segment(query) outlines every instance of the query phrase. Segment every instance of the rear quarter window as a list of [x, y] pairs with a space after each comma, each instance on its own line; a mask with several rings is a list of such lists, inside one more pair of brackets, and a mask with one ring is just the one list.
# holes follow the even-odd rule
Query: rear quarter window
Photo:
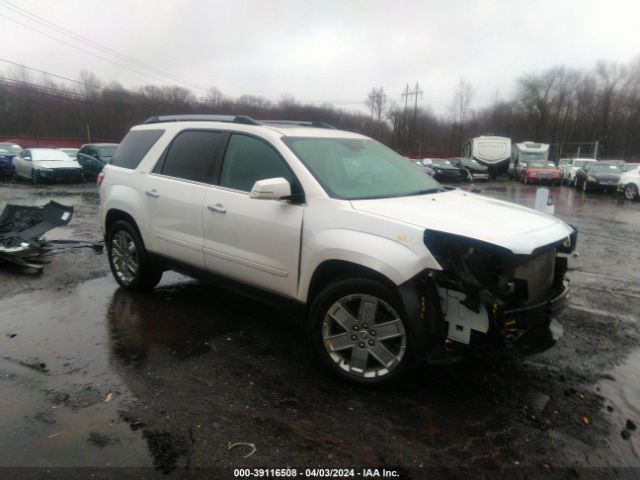
[[140, 162], [157, 141], [163, 134], [166, 130], [158, 129], [152, 130], [133, 130], [128, 133], [122, 141], [115, 152], [113, 157], [109, 163], [116, 166], [131, 169], [137, 168]]

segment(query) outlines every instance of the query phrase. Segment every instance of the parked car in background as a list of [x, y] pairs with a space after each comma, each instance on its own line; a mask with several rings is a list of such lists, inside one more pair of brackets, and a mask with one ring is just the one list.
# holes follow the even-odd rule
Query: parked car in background
[[632, 162], [625, 162], [623, 165], [622, 170], [623, 168], [623, 172], [628, 172], [634, 170], [636, 170], [639, 166], [640, 168], [640, 163]]
[[[619, 192], [624, 194], [625, 198], [629, 200], [633, 200], [638, 198], [640, 189], [640, 164], [634, 164], [635, 168], [623, 172], [620, 176], [617, 188]], [[626, 164], [625, 167], [629, 165], [631, 164]]]
[[552, 161], [532, 161], [527, 164], [521, 173], [521, 180], [524, 184], [535, 183], [547, 183], [553, 185], [560, 185], [562, 178], [562, 170], [556, 166]]
[[60, 148], [58, 149], [66, 153], [69, 157], [73, 159], [77, 159], [77, 155], [79, 151], [79, 149], [77, 148]]
[[82, 146], [77, 155], [77, 159], [83, 170], [86, 178], [96, 178], [100, 173], [104, 167], [112, 158], [119, 144], [109, 143], [97, 143], [95, 144], [86, 144]]
[[618, 162], [602, 162], [589, 162], [582, 167], [575, 175], [575, 187], [581, 189], [585, 192], [591, 190], [616, 190], [622, 173], [622, 164]]
[[470, 173], [466, 169], [455, 166], [449, 160], [441, 159], [432, 159], [431, 168], [435, 171], [434, 178], [439, 181], [446, 183], [454, 183], [471, 181]]
[[568, 160], [570, 161], [564, 165], [563, 172], [562, 180], [564, 184], [574, 186], [575, 184], [575, 178], [577, 171], [588, 163], [596, 162], [596, 160], [592, 158], [574, 158]]
[[413, 163], [425, 173], [432, 177], [435, 175], [435, 171], [429, 166], [425, 164], [420, 160], [412, 160]]
[[489, 168], [472, 159], [460, 157], [455, 157], [448, 159], [451, 164], [459, 168], [467, 169], [468, 174], [471, 178], [471, 180], [489, 180]]
[[0, 143], [0, 175], [13, 175], [13, 166], [12, 159], [22, 151], [22, 147], [16, 144], [12, 143]]
[[83, 177], [82, 173], [82, 169], [79, 164], [65, 153], [57, 149], [37, 148], [32, 148], [23, 151], [13, 159], [14, 174], [18, 177], [29, 179], [35, 184], [45, 181], [82, 181]]

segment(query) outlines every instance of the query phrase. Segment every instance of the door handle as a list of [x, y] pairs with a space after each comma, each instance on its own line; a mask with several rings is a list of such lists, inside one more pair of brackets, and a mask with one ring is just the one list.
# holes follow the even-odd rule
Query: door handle
[[145, 191], [145, 194], [150, 197], [154, 198], [158, 198], [159, 196], [159, 195], [155, 189], [148, 191], [150, 190]]
[[227, 210], [226, 209], [222, 204], [219, 203], [215, 205], [208, 205], [207, 207], [210, 211], [215, 212], [222, 213], [226, 213]]

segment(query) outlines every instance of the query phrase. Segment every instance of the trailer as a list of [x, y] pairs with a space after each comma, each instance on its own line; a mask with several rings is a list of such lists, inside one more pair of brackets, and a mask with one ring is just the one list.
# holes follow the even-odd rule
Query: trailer
[[500, 174], [507, 173], [511, 154], [511, 139], [504, 137], [486, 135], [488, 136], [481, 136], [470, 139], [463, 147], [463, 156], [468, 159], [472, 159], [489, 168], [489, 176], [493, 179]]
[[510, 161], [509, 160], [508, 174], [509, 178], [517, 180], [519, 179], [523, 168], [531, 161], [544, 161], [548, 160], [549, 154], [549, 144], [540, 143], [531, 141], [524, 141], [526, 142], [517, 143], [513, 145]]

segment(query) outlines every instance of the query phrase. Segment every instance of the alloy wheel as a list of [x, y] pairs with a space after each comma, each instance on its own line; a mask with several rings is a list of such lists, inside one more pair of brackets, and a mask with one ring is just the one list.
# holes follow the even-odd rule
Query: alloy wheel
[[387, 303], [381, 299], [371, 295], [361, 294], [353, 294], [344, 297], [332, 304], [325, 315], [322, 326], [322, 338], [327, 353], [337, 366], [349, 374], [361, 378], [374, 378], [388, 375], [400, 365], [404, 357], [407, 346], [407, 335], [399, 314]]
[[131, 283], [135, 278], [138, 272], [139, 266], [139, 261], [138, 254], [134, 240], [129, 233], [124, 230], [118, 230], [112, 238], [111, 247], [112, 262], [116, 274], [124, 284]]

